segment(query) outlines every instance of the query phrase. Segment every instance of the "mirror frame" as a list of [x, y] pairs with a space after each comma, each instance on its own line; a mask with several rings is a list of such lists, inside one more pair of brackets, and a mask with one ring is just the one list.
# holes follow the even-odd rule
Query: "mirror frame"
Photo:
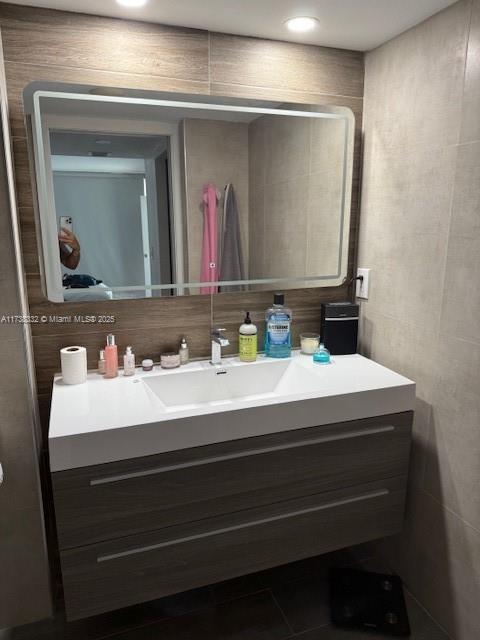
[[[91, 94], [52, 90], [37, 90], [32, 94], [33, 104], [32, 125], [34, 160], [39, 212], [44, 283], [46, 297], [52, 302], [74, 302], [64, 300], [60, 262], [57, 257], [58, 244], [56, 216], [50, 213], [55, 206], [49, 134], [51, 124], [58, 129], [63, 116], [53, 116], [42, 112], [41, 101], [51, 99], [110, 103], [148, 107], [174, 107], [197, 110], [247, 112], [268, 115], [281, 115], [299, 117], [342, 119], [345, 123], [343, 176], [342, 181], [342, 215], [340, 227], [338, 268], [336, 273], [327, 275], [239, 280], [235, 281], [195, 282], [183, 282], [183, 200], [180, 179], [183, 174], [180, 151], [180, 137], [172, 135], [172, 164], [176, 169], [176, 175], [172, 182], [174, 210], [181, 215], [175, 215], [173, 239], [175, 245], [173, 249], [177, 271], [181, 275], [182, 281], [164, 285], [114, 287], [108, 288], [112, 291], [174, 290], [177, 295], [183, 295], [186, 289], [198, 289], [202, 286], [219, 286], [272, 285], [272, 289], [279, 285], [309, 283], [309, 286], [339, 286], [344, 283], [348, 270], [348, 264], [354, 147], [355, 116], [349, 107], [328, 105], [322, 106], [299, 104], [297, 109], [259, 107], [238, 105], [238, 100], [216, 97], [217, 102], [205, 102], [205, 96], [199, 96], [197, 100], [174, 99], [178, 94], [172, 94], [172, 99], [162, 99]], [[141, 134], [159, 135], [160, 128], [143, 127], [138, 122], [134, 132]], [[118, 122], [111, 129], [102, 127], [103, 132], [119, 133]], [[255, 100], [242, 99], [242, 103], [259, 103]], [[110, 302], [106, 300], [92, 300], [92, 302]], [[149, 296], [139, 296], [139, 300]], [[134, 133], [126, 130], [121, 132]]]

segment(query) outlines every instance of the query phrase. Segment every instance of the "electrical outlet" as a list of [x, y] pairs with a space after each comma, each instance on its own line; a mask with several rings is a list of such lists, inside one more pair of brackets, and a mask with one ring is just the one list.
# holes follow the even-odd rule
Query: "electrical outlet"
[[368, 268], [357, 268], [357, 277], [362, 276], [364, 280], [356, 280], [356, 298], [368, 299], [369, 295], [370, 273], [371, 270]]

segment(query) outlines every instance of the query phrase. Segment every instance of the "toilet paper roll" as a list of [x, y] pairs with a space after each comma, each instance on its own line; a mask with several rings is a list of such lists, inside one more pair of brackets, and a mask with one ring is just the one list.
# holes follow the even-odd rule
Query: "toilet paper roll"
[[61, 363], [61, 371], [64, 384], [73, 385], [85, 383], [87, 379], [87, 352], [85, 348], [80, 346], [71, 346], [60, 349]]

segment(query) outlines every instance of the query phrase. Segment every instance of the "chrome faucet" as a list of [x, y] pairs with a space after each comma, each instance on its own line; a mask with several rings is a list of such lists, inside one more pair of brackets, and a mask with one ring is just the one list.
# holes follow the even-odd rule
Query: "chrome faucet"
[[213, 365], [217, 365], [221, 364], [222, 360], [222, 347], [226, 347], [230, 344], [228, 339], [223, 335], [226, 329], [222, 328], [216, 328], [212, 327], [211, 332], [211, 358], [210, 363]]

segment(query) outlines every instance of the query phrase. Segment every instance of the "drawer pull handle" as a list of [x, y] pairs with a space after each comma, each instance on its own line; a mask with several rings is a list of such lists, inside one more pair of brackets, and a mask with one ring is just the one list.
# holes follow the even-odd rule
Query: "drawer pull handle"
[[218, 529], [199, 534], [176, 539], [160, 543], [139, 547], [129, 550], [105, 555], [97, 557], [97, 563], [109, 561], [129, 556], [156, 550], [167, 547], [180, 544], [194, 541], [210, 537], [274, 522], [340, 506], [388, 495], [389, 489], [381, 489], [349, 498], [341, 499], [313, 507], [298, 510], [279, 515], [247, 522], [237, 525]]
[[195, 461], [122, 474], [102, 478], [90, 479], [90, 486], [106, 484], [142, 477], [153, 475], [215, 463], [274, 452], [308, 446], [358, 437], [390, 432], [396, 428], [392, 425], [384, 426], [361, 430], [357, 430], [328, 436], [321, 436], [317, 438], [283, 445], [276, 445], [253, 450], [240, 452], [207, 458]]

